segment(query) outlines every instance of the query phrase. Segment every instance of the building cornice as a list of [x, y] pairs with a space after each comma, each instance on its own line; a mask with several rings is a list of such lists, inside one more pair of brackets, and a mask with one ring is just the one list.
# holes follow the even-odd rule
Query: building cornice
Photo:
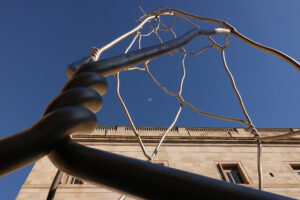
[[[164, 141], [164, 143], [219, 143], [242, 144], [249, 144], [256, 143], [257, 139], [250, 129], [238, 127], [233, 128], [203, 127], [174, 127], [169, 132]], [[72, 134], [72, 140], [79, 142], [85, 142], [92, 143], [96, 142], [105, 143], [137, 143], [138, 141], [131, 127], [127, 126], [98, 126], [96, 130], [92, 134], [86, 135]], [[157, 143], [168, 127], [149, 127], [141, 126], [136, 128], [144, 143]], [[298, 131], [300, 131], [300, 128], [257, 128], [262, 137], [276, 136]], [[263, 140], [263, 143], [276, 144], [300, 144], [300, 135], [295, 135], [288, 138], [276, 139], [267, 139]]]

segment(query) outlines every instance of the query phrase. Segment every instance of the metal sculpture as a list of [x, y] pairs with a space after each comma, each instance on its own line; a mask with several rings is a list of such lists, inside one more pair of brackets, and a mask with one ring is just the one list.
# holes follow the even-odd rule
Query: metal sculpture
[[[209, 36], [214, 34], [231, 33], [251, 45], [261, 50], [269, 52], [284, 59], [299, 70], [300, 66], [297, 61], [278, 51], [256, 43], [238, 33], [231, 25], [215, 20], [214, 23], [220, 24], [224, 27], [208, 31], [197, 28], [190, 31], [174, 40], [111, 58], [94, 62], [90, 57], [86, 57], [70, 65], [66, 71], [70, 79], [66, 84], [59, 95], [52, 101], [46, 109], [42, 118], [36, 124], [24, 131], [0, 140], [0, 175], [2, 176], [21, 168], [47, 155], [55, 166], [62, 171], [92, 183], [104, 185], [110, 188], [138, 197], [150, 199], [189, 199], [193, 198], [210, 199], [292, 199], [283, 196], [221, 181], [188, 172], [154, 164], [148, 162], [87, 147], [72, 141], [68, 135], [75, 133], [89, 134], [97, 127], [97, 120], [94, 114], [102, 108], [102, 96], [107, 90], [107, 83], [104, 77], [111, 75], [136, 65], [166, 54], [183, 46], [198, 36]], [[166, 12], [183, 12], [172, 9], [167, 9], [160, 12], [153, 11], [147, 18], [152, 19]], [[60, 170], [56, 176], [56, 181], [52, 184], [48, 199], [52, 198], [61, 175]]]

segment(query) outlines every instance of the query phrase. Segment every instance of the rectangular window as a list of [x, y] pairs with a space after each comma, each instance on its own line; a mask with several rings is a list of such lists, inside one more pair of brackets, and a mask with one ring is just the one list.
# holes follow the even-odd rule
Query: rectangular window
[[63, 176], [60, 183], [63, 184], [80, 184], [80, 185], [84, 183], [83, 181], [77, 178], [67, 175], [63, 175]]
[[249, 182], [246, 178], [241, 168], [237, 162], [236, 164], [230, 163], [221, 163], [217, 165], [217, 166], [220, 172], [222, 179], [225, 181], [236, 184], [248, 184]]
[[290, 165], [294, 172], [295, 173], [299, 176], [300, 176], [300, 164], [290, 164]]
[[83, 183], [80, 179], [73, 177], [72, 176], [70, 183], [71, 184], [83, 184]]

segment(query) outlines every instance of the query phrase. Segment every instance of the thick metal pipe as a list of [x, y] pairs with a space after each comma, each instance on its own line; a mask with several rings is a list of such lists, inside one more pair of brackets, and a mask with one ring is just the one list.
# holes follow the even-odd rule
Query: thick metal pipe
[[102, 105], [102, 97], [94, 90], [89, 88], [79, 87], [77, 88], [72, 88], [65, 91], [52, 100], [46, 109], [44, 113], [45, 114], [49, 113], [50, 112], [59, 108], [70, 106], [80, 106], [90, 110], [91, 111], [95, 113], [99, 111], [101, 109]]
[[172, 51], [182, 47], [198, 36], [207, 36], [209, 35], [229, 33], [231, 31], [224, 29], [202, 30], [197, 28], [189, 31], [176, 39], [156, 45], [138, 50], [121, 55], [115, 57], [102, 60], [95, 62], [88, 62], [88, 57], [83, 58], [80, 60], [69, 65], [67, 69], [67, 74], [69, 78], [74, 74], [78, 74], [84, 72], [95, 72], [100, 74], [104, 76], [108, 76], [127, 69], [128, 68], [145, 62], [156, 58], [166, 54]]
[[69, 90], [69, 89], [73, 88], [82, 87], [86, 87], [92, 89], [93, 89], [99, 93], [100, 95], [104, 95], [106, 92], [108, 88], [107, 82], [105, 78], [102, 76], [96, 73], [90, 72], [84, 72], [86, 73], [77, 74], [79, 75], [73, 77], [67, 82], [62, 90], [63, 91]]
[[84, 146], [68, 140], [62, 144], [49, 154], [49, 157], [56, 167], [67, 173], [93, 183], [103, 185], [121, 192], [138, 197], [148, 199], [223, 199], [264, 200], [287, 200], [292, 198], [290, 198], [238, 185], [233, 184], [184, 171], [158, 165], [148, 162], [95, 149]]

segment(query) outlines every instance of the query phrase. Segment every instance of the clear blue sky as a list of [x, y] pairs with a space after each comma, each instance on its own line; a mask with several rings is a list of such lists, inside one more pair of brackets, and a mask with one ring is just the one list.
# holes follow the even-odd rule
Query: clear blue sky
[[[167, 6], [205, 17], [211, 17], [229, 22], [245, 35], [259, 42], [285, 52], [299, 61], [300, 32], [299, 19], [300, 2], [296, 0], [283, 1], [273, 0], [240, 1], [236, 0], [218, 1], [173, 0], [157, 1], [140, 1], [142, 0], [118, 1], [13, 1], [3, 0], [0, 4], [0, 55], [1, 61], [0, 76], [1, 138], [26, 129], [39, 120], [48, 103], [57, 95], [67, 80], [65, 69], [68, 64], [88, 54], [91, 47], [100, 47], [136, 26], [135, 18], [141, 15], [138, 8], [141, 4], [146, 12], [161, 6]], [[228, 62], [254, 124], [258, 127], [300, 127], [299, 89], [300, 81], [300, 72], [278, 58], [253, 48], [231, 36], [230, 47], [226, 52]], [[187, 75], [183, 95], [186, 100], [195, 106], [208, 112], [239, 118], [243, 117], [222, 65], [219, 52], [212, 49], [197, 57], [187, 57]], [[169, 126], [179, 104], [174, 98], [167, 96], [142, 72], [122, 72], [121, 77], [121, 92], [128, 106], [136, 125]], [[100, 125], [129, 125], [115, 95], [115, 79], [109, 76], [109, 91], [104, 97], [104, 104], [102, 109], [97, 115]], [[180, 57], [176, 55], [172, 57], [166, 57], [155, 60], [150, 68], [160, 81], [171, 90], [177, 90], [180, 73]], [[14, 199], [27, 176], [32, 166], [23, 169], [4, 177], [0, 178], [0, 199]], [[236, 127], [241, 125], [200, 116], [185, 108], [176, 126], [199, 126]], [[121, 53], [130, 40], [126, 40], [121, 45], [106, 52], [102, 57], [109, 57]], [[197, 49], [208, 43], [203, 39], [198, 39], [188, 48]], [[178, 33], [183, 33], [189, 29], [178, 29]]]

